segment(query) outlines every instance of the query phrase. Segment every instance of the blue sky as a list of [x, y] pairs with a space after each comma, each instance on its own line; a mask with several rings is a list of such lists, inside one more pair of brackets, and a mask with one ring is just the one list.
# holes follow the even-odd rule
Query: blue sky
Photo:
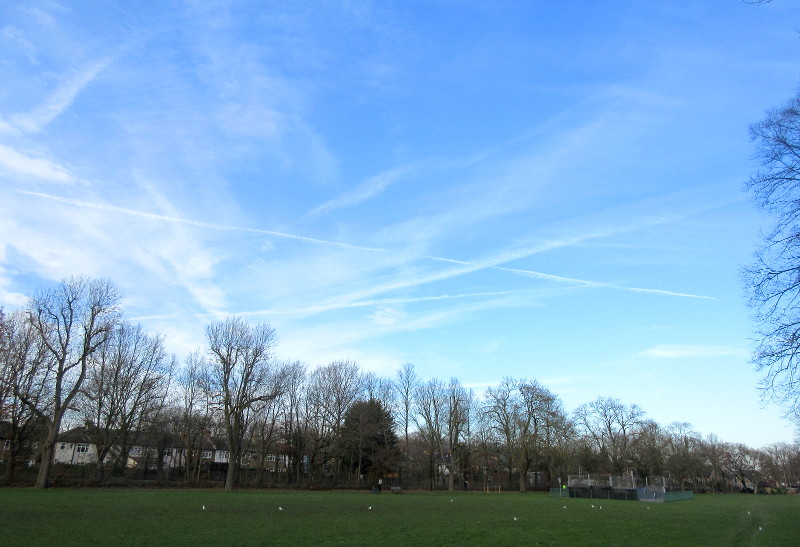
[[506, 376], [536, 378], [560, 396], [568, 410], [604, 395], [640, 405], [658, 423], [689, 422], [697, 432], [755, 446], [794, 438], [779, 408], [759, 400], [759, 376], [749, 363], [752, 329], [740, 276], [768, 226], [742, 189], [754, 166], [747, 127], [793, 95], [800, 81], [800, 4], [783, 0], [756, 7], [738, 0], [697, 2], [355, 1], [315, 2], [0, 2], [0, 305], [17, 309], [33, 289], [75, 274], [110, 278], [120, 286], [128, 316], [166, 337], [167, 346], [181, 358], [203, 344], [206, 323], [234, 314], [275, 326], [279, 339], [276, 356], [317, 365], [346, 357], [379, 374], [392, 377], [404, 362], [414, 363], [421, 377], [458, 378], [479, 392]]

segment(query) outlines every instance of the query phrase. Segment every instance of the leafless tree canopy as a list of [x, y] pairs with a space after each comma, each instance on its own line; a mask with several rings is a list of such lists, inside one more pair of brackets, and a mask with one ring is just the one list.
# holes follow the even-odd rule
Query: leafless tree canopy
[[240, 318], [235, 317], [209, 325], [206, 330], [209, 353], [212, 357], [210, 386], [224, 415], [230, 451], [230, 461], [236, 465], [230, 465], [226, 480], [226, 489], [232, 489], [236, 480], [236, 474], [244, 446], [244, 439], [252, 418], [252, 409], [257, 403], [267, 401], [280, 395], [283, 388], [271, 362], [272, 352], [276, 339], [274, 330], [266, 323], [251, 326]]
[[78, 394], [86, 377], [91, 356], [106, 342], [119, 317], [117, 305], [119, 297], [115, 286], [108, 281], [77, 277], [63, 281], [55, 288], [41, 291], [30, 299], [27, 311], [28, 321], [46, 350], [46, 374], [51, 386], [52, 397], [48, 401], [35, 400], [30, 393], [18, 391], [17, 395], [21, 401], [35, 411], [47, 425], [48, 431], [37, 485], [40, 489], [47, 487], [54, 454], [54, 448], [63, 417]]
[[488, 388], [483, 410], [487, 424], [502, 441], [509, 460], [509, 467], [521, 469], [518, 478], [518, 489], [523, 492], [527, 489], [527, 473], [533, 467], [545, 464], [545, 455], [550, 447], [557, 443], [556, 438], [565, 432], [559, 430], [566, 417], [556, 396], [534, 380], [517, 380], [506, 377], [497, 387]]
[[621, 474], [631, 459], [632, 442], [641, 426], [644, 413], [636, 404], [626, 405], [617, 399], [601, 397], [594, 401], [580, 406], [575, 413], [577, 423], [586, 437], [598, 452], [607, 456], [610, 460], [613, 472]]
[[165, 406], [170, 388], [173, 364], [163, 345], [162, 337], [149, 335], [138, 325], [121, 322], [112, 331], [107, 341], [93, 354], [90, 368], [77, 402], [86, 423], [90, 425], [90, 435], [97, 448], [98, 481], [103, 484], [105, 467], [110, 464], [106, 459], [113, 447], [121, 447], [116, 456], [118, 463], [127, 461], [128, 451], [139, 432], [150, 430]]
[[[389, 486], [444, 488], [514, 488], [523, 491], [557, 486], [571, 474], [611, 474], [629, 477], [666, 477], [683, 489], [726, 491], [793, 485], [800, 481], [800, 459], [796, 445], [776, 444], [760, 450], [701, 437], [686, 422], [660, 426], [636, 405], [602, 397], [578, 407], [572, 415], [566, 413], [558, 396], [533, 379], [507, 379], [477, 395], [454, 377], [447, 382], [436, 378], [420, 379], [409, 362], [391, 379], [362, 369], [352, 360], [335, 360], [315, 368], [303, 363], [274, 361], [275, 331], [265, 323], [252, 325], [237, 317], [212, 323], [206, 328], [207, 347], [188, 356], [180, 370], [174, 371], [174, 358], [166, 354], [162, 339], [122, 320], [116, 306], [116, 293], [108, 282], [75, 279], [34, 295], [27, 309], [0, 315], [0, 433], [5, 433], [2, 456], [6, 483], [20, 465], [40, 460], [39, 479], [46, 485], [56, 437], [81, 431], [84, 456], [65, 465], [73, 472], [80, 468], [106, 485], [105, 478], [145, 477], [203, 485], [223, 478], [227, 489], [239, 484], [318, 488]], [[777, 184], [761, 198], [788, 194]], [[62, 423], [83, 424], [65, 433]]]
[[745, 281], [758, 330], [753, 362], [764, 373], [763, 386], [765, 394], [777, 398], [786, 404], [795, 416], [800, 409], [800, 377], [798, 373], [798, 351], [800, 347], [800, 118], [800, 94], [782, 108], [769, 112], [765, 120], [751, 127], [751, 135], [757, 146], [757, 157], [761, 167], [751, 178], [748, 185], [757, 205], [775, 219], [774, 228], [765, 236], [763, 246], [756, 255], [754, 263], [745, 270]]

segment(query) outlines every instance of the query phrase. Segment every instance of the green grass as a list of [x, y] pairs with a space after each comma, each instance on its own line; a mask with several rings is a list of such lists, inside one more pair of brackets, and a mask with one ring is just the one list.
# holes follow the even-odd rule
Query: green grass
[[662, 504], [654, 503], [555, 498], [542, 494], [428, 493], [379, 494], [334, 492], [184, 490], [0, 489], [0, 544], [19, 545], [241, 545], [293, 544], [358, 545], [387, 544], [424, 545], [552, 545], [556, 544], [613, 545], [799, 545], [797, 522], [800, 515], [800, 496], [704, 495], [692, 500]]

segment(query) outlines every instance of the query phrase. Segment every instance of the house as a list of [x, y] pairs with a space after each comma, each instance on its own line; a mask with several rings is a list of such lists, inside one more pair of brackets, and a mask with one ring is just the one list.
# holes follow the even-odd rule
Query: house
[[88, 429], [84, 427], [74, 428], [58, 436], [54, 452], [54, 462], [57, 464], [75, 464], [80, 465], [93, 463], [97, 463], [97, 449], [90, 436]]
[[12, 457], [16, 457], [17, 464], [24, 464], [30, 467], [41, 458], [41, 444], [36, 430], [34, 430], [35, 435], [28, 433], [24, 439], [18, 442], [18, 446], [14, 447], [14, 431], [12, 422], [4, 420], [0, 422], [0, 464], [7, 464]]
[[[128, 451], [126, 467], [152, 469], [160, 467], [168, 469], [184, 467], [193, 448], [184, 447], [179, 436], [166, 433], [145, 433], [132, 436], [134, 440]], [[97, 463], [97, 448], [87, 427], [76, 427], [59, 435], [55, 450], [55, 463], [78, 465]], [[227, 466], [229, 459], [229, 447], [225, 439], [208, 435], [204, 437], [200, 445], [199, 463], [201, 467], [219, 467]], [[271, 472], [285, 471], [287, 466], [286, 456], [268, 453], [264, 459], [264, 468]], [[258, 469], [262, 462], [261, 453], [247, 450], [242, 459], [241, 466], [248, 469]], [[112, 447], [110, 453], [117, 456], [120, 452], [121, 447]], [[193, 460], [198, 462], [196, 451]]]

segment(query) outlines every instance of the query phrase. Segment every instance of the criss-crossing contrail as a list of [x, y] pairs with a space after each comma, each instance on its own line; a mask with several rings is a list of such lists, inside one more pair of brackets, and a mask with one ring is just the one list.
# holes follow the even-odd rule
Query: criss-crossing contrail
[[[556, 244], [545, 245], [520, 251], [492, 260], [488, 260], [483, 263], [466, 261], [443, 257], [423, 255], [413, 256], [415, 258], [448, 263], [463, 266], [470, 271], [489, 269], [557, 282], [580, 285], [588, 287], [607, 288], [632, 292], [656, 294], [679, 297], [713, 300], [713, 297], [657, 289], [633, 287], [609, 283], [559, 276], [536, 271], [498, 266], [498, 264], [546, 250], [610, 234], [600, 233], [588, 236], [569, 238]], [[299, 241], [311, 244], [329, 246], [361, 251], [388, 254], [406, 254], [401, 251], [343, 243], [276, 231], [204, 222], [153, 213], [106, 204], [90, 202], [43, 193], [16, 189], [18, 193], [55, 201], [74, 206], [112, 212], [222, 231], [234, 231], [259, 234]]]
[[260, 234], [296, 240], [319, 245], [325, 245], [364, 251], [386, 253], [397, 253], [399, 252], [382, 249], [348, 244], [275, 231], [197, 221], [131, 209], [112, 205], [89, 202], [37, 192], [17, 190], [18, 193], [44, 198], [75, 206], [119, 213], [147, 218], [224, 231], [235, 231]]

